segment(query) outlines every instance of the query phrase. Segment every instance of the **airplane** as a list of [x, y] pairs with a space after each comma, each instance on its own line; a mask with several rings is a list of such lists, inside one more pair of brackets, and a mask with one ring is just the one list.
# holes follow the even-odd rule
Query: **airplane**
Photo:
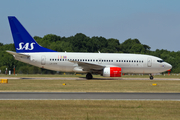
[[93, 78], [92, 74], [99, 74], [105, 77], [121, 77], [122, 73], [137, 74], [149, 74], [151, 80], [153, 79], [153, 75], [154, 73], [158, 73], [166, 71], [172, 68], [172, 67], [169, 63], [165, 62], [160, 58], [153, 56], [149, 55], [137, 54], [113, 53], [91, 53], [69, 52], [59, 52], [45, 48], [39, 45], [27, 31], [15, 16], [8, 16], [8, 18], [15, 47], [16, 51], [17, 52], [9, 51], [5, 51], [13, 55], [16, 60], [29, 64], [42, 68], [56, 71], [71, 72], [82, 73], [86, 73], [86, 79], [91, 79]]

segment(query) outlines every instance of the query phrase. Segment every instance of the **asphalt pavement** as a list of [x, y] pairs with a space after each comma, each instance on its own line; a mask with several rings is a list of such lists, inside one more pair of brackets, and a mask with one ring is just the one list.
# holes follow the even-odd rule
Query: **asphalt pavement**
[[179, 101], [180, 99], [180, 93], [123, 93], [109, 92], [103, 93], [105, 92], [0, 92], [0, 100], [172, 100]]

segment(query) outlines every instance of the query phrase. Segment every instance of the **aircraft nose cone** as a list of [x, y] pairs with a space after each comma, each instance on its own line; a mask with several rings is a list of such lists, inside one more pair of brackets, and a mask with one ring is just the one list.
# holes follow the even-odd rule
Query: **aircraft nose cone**
[[172, 64], [171, 66], [168, 62], [166, 65], [166, 67], [168, 70], [172, 68]]

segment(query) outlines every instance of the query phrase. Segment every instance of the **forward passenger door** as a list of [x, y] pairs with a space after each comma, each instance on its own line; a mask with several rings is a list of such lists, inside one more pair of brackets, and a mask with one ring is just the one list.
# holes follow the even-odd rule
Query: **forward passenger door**
[[152, 59], [151, 58], [147, 58], [147, 66], [150, 67], [152, 66]]

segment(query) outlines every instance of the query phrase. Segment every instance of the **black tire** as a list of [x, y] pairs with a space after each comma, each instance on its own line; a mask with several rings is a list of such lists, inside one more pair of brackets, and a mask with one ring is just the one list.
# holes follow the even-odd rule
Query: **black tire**
[[153, 76], [150, 76], [150, 80], [153, 80]]
[[87, 73], [86, 78], [87, 79], [92, 79], [93, 77], [91, 73]]

